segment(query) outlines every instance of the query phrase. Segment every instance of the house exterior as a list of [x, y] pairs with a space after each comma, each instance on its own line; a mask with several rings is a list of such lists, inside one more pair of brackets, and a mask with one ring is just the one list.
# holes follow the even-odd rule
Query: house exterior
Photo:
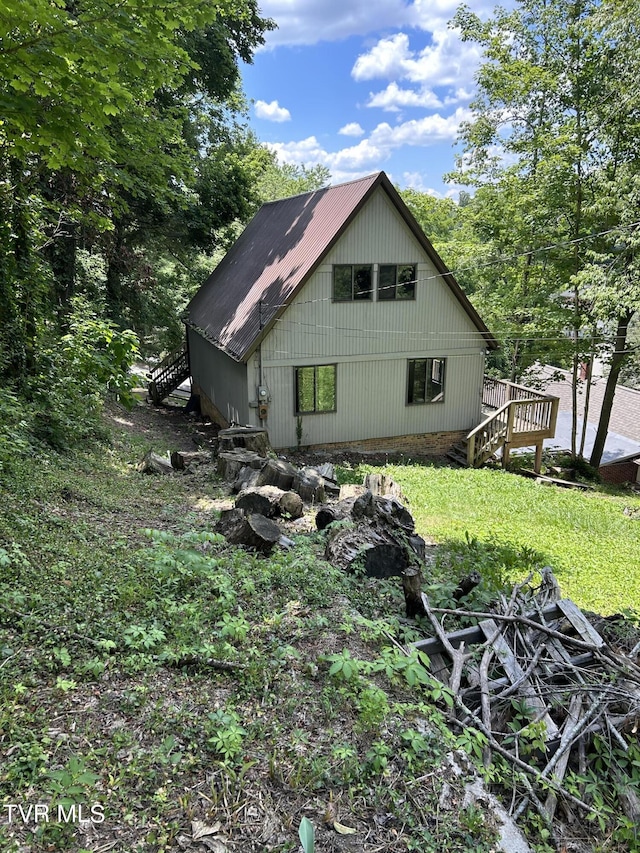
[[200, 397], [201, 408], [223, 427], [232, 422], [266, 427], [274, 449], [301, 446], [346, 446], [363, 450], [441, 453], [480, 422], [485, 351], [497, 344], [385, 174], [381, 172], [365, 178], [264, 205], [189, 304], [186, 315], [187, 337], [193, 392]]

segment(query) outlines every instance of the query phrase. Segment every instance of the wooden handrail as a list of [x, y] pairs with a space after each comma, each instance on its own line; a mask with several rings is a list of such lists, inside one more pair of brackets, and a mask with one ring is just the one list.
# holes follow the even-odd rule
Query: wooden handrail
[[507, 401], [467, 435], [467, 463], [473, 467], [483, 462], [498, 449], [506, 444], [506, 451], [510, 445], [525, 446], [528, 440], [532, 443], [540, 442], [543, 437], [554, 437], [559, 403], [559, 398], [545, 395], [538, 395], [525, 399], [518, 399]]

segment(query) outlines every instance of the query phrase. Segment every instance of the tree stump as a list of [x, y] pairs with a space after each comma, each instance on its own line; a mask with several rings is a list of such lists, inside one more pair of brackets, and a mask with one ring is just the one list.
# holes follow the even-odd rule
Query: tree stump
[[222, 512], [219, 520], [215, 526], [216, 531], [222, 533], [230, 543], [244, 546], [265, 554], [269, 553], [281, 538], [282, 534], [276, 523], [260, 514], [253, 514], [247, 515], [241, 510], [236, 508]]
[[228, 429], [222, 430], [218, 433], [219, 447], [221, 451], [231, 451], [235, 449], [240, 449], [252, 451], [265, 458], [272, 452], [268, 436], [268, 432], [265, 429], [257, 427], [232, 427]]
[[405, 600], [405, 609], [407, 618], [414, 618], [417, 616], [425, 616], [426, 614], [422, 598], [422, 586], [423, 580], [421, 572], [417, 567], [407, 567], [402, 576], [402, 581]]

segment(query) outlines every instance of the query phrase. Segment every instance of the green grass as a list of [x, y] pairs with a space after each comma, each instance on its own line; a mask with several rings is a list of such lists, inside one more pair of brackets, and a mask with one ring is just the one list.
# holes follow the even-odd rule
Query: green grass
[[461, 470], [429, 466], [397, 465], [385, 468], [402, 487], [420, 533], [441, 542], [448, 539], [464, 540], [466, 534], [483, 542], [495, 542], [534, 549], [542, 554], [557, 576], [564, 594], [582, 607], [606, 614], [628, 609], [640, 610], [640, 498], [630, 495], [613, 496], [597, 491], [587, 493], [544, 486], [512, 474], [493, 470]]

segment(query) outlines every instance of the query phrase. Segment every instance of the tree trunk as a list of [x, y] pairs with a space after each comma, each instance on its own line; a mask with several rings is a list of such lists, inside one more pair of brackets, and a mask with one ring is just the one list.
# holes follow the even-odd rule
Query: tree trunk
[[602, 457], [607, 436], [617, 383], [622, 367], [627, 357], [626, 344], [628, 327], [634, 312], [628, 312], [619, 318], [616, 335], [615, 344], [610, 370], [606, 383], [601, 412], [596, 435], [589, 463], [594, 467], [599, 467]]

